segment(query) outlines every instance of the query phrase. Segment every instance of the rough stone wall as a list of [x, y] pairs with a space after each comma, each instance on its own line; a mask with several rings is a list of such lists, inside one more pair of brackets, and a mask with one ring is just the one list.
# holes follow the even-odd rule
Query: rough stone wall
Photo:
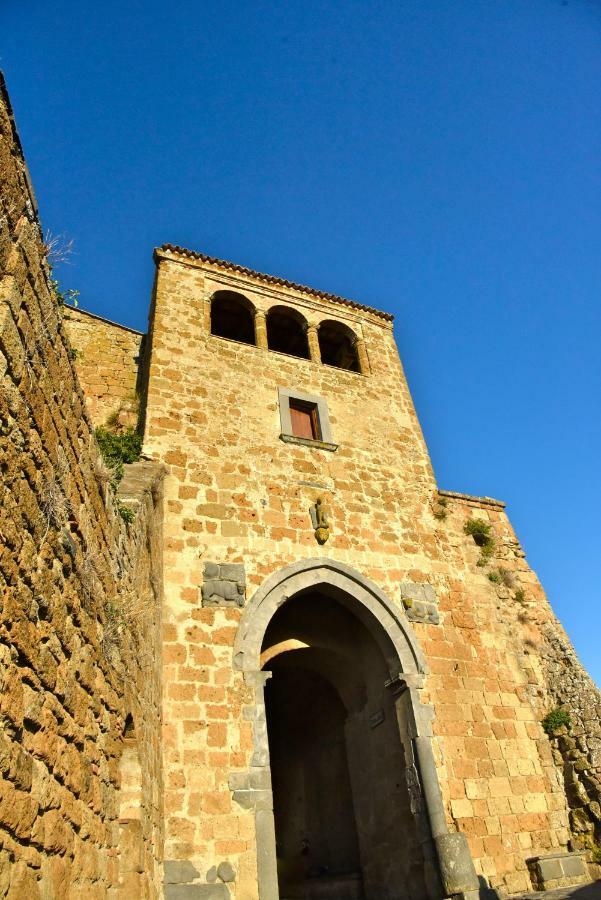
[[[535, 852], [565, 848], [569, 840], [567, 801], [529, 681], [543, 690], [544, 675], [538, 654], [520, 649], [518, 610], [502, 602], [485, 572], [476, 565], [479, 550], [463, 531], [467, 505], [458, 499], [445, 522], [436, 518], [438, 492], [388, 321], [285, 286], [274, 287], [250, 275], [169, 251], [160, 251], [155, 295], [144, 453], [167, 464], [165, 565], [164, 678], [166, 801], [166, 859], [187, 860], [202, 883], [219, 864], [229, 863], [236, 873], [228, 891], [237, 898], [256, 898], [256, 846], [252, 811], [239, 807], [230, 787], [248, 771], [253, 744], [253, 727], [247, 716], [253, 702], [253, 690], [232, 667], [232, 647], [242, 612], [235, 598], [219, 607], [201, 605], [205, 563], [245, 565], [246, 599], [269, 575], [301, 559], [323, 555], [351, 566], [372, 581], [403, 609], [424, 651], [429, 669], [423, 698], [435, 707], [435, 745], [449, 824], [467, 833], [478, 871], [495, 887], [517, 891], [531, 887], [525, 859]], [[210, 335], [209, 299], [219, 289], [239, 290], [264, 312], [273, 304], [291, 304], [314, 326], [325, 318], [343, 322], [364, 340], [371, 372], [361, 375]], [[280, 441], [278, 387], [323, 397], [328, 405], [336, 452]], [[319, 497], [327, 509], [332, 532], [325, 547], [317, 545], [309, 510]], [[479, 503], [495, 528], [512, 535], [501, 504]], [[516, 564], [525, 582], [536, 582], [515, 543]], [[546, 604], [541, 590], [532, 588], [539, 604]]]
[[[497, 510], [498, 519], [492, 522], [496, 538], [495, 553], [484, 573], [508, 573], [500, 582], [492, 585], [505, 616], [516, 630], [516, 650], [521, 653], [521, 665], [529, 674], [529, 697], [541, 720], [553, 709], [560, 707], [570, 713], [570, 725], [559, 729], [556, 735], [550, 737], [554, 760], [562, 775], [570, 808], [571, 844], [576, 850], [589, 848], [592, 840], [601, 840], [601, 692], [583, 667], [562, 625], [554, 614], [536, 574], [528, 566], [525, 555], [505, 514]], [[450, 514], [453, 507], [467, 509], [471, 517], [488, 518], [495, 505], [480, 500], [441, 492]], [[461, 516], [454, 522], [458, 528], [461, 523]]]
[[544, 623], [540, 633], [540, 650], [548, 694], [547, 709], [558, 705], [570, 712], [570, 726], [562, 728], [552, 739], [555, 762], [563, 771], [569, 805], [574, 847], [588, 849], [593, 841], [601, 845], [601, 693], [581, 664], [561, 624], [553, 619]]
[[0, 529], [0, 896], [12, 899], [119, 896], [119, 764], [127, 715], [135, 724], [141, 772], [139, 839], [137, 844], [140, 896], [158, 896], [162, 843], [160, 731], [160, 665], [156, 651], [160, 626], [161, 468], [153, 464], [134, 468], [124, 485], [138, 516], [129, 527], [121, 518], [101, 465], [56, 299], [52, 291], [34, 203], [4, 84], [0, 82], [0, 462], [1, 474]]
[[144, 334], [114, 323], [80, 309], [66, 308], [64, 315], [64, 325], [74, 353], [76, 369], [87, 402], [89, 414], [95, 426], [103, 425], [115, 418], [122, 425], [136, 424], [137, 418], [138, 370], [143, 353]]
[[[487, 616], [495, 622], [495, 634], [483, 634], [478, 656], [499, 660], [498, 687], [493, 682], [486, 685], [499, 704], [507, 704], [500, 721], [490, 723], [505, 762], [492, 761], [495, 774], [509, 775], [509, 784], [497, 783], [495, 800], [487, 802], [489, 814], [497, 799], [501, 826], [504, 819], [508, 829], [522, 821], [523, 812], [542, 827], [541, 813], [547, 813], [562, 847], [566, 842], [571, 850], [590, 849], [595, 833], [599, 837], [600, 764], [601, 694], [581, 664], [560, 622], [556, 618], [535, 572], [530, 567], [501, 502], [441, 491], [433, 505], [439, 517], [437, 528], [441, 548], [469, 592], [478, 597], [478, 613], [472, 624], [481, 629]], [[477, 802], [483, 787], [476, 779], [463, 780], [467, 768], [450, 743], [444, 736], [441, 740], [441, 755], [449, 781], [451, 812], [462, 831], [473, 832], [472, 847], [478, 850], [481, 842], [487, 850], [486, 830], [496, 825], [483, 805]], [[485, 566], [478, 565], [482, 555], [472, 538], [463, 531], [468, 519], [482, 519], [490, 524], [495, 550]], [[538, 826], [529, 834], [518, 835], [519, 846], [530, 854], [555, 850], [556, 844]], [[546, 713], [559, 705], [570, 712], [571, 725], [549, 738], [541, 726]], [[537, 745], [538, 759], [529, 757], [521, 738], [529, 735]], [[533, 802], [526, 789], [537, 785], [543, 787], [546, 795]], [[532, 711], [526, 719], [516, 700]], [[510, 845], [513, 839], [508, 835], [503, 842]], [[459, 609], [453, 617], [462, 617]]]

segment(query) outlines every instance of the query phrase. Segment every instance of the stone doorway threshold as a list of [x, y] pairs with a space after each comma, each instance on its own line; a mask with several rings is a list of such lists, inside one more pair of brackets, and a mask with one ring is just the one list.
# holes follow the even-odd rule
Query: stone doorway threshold
[[537, 892], [512, 896], [511, 900], [601, 900], [601, 880], [592, 884], [568, 888], [562, 888], [551, 891]]

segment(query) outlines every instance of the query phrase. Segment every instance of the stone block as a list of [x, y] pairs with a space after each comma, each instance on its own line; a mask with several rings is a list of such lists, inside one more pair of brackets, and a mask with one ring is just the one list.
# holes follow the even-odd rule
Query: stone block
[[246, 581], [245, 576], [245, 569], [243, 564], [220, 564], [219, 566], [220, 578], [245, 585]]
[[583, 857], [579, 855], [571, 855], [561, 860], [561, 865], [564, 875], [568, 877], [583, 876], [587, 874], [585, 863]]
[[438, 609], [438, 600], [434, 588], [428, 584], [408, 582], [403, 582], [400, 586], [401, 599], [405, 608], [408, 618], [412, 621], [435, 624], [439, 624], [440, 620]]
[[584, 884], [590, 882], [590, 876], [583, 855], [579, 853], [558, 852], [544, 856], [534, 857], [527, 860], [527, 864], [531, 874], [533, 883], [540, 890], [547, 890], [557, 887], [566, 887]]
[[225, 861], [220, 863], [217, 869], [217, 874], [220, 879], [224, 882], [233, 882], [235, 879], [236, 873], [234, 868], [229, 861]]
[[164, 887], [164, 900], [229, 900], [231, 893], [224, 882], [211, 884], [166, 884]]
[[548, 881], [562, 877], [563, 873], [561, 864], [559, 860], [555, 858], [551, 858], [549, 859], [541, 859], [538, 863], [538, 867], [542, 881]]
[[166, 885], [171, 884], [190, 883], [200, 877], [200, 873], [189, 860], [166, 860], [164, 863], [164, 882]]
[[212, 562], [206, 562], [203, 571], [203, 581], [201, 589], [202, 605], [206, 607], [240, 607], [244, 605], [246, 580], [244, 566], [240, 564], [219, 564]]
[[250, 778], [248, 773], [244, 772], [237, 772], [235, 773], [231, 773], [228, 780], [228, 786], [233, 792], [246, 791], [250, 788]]

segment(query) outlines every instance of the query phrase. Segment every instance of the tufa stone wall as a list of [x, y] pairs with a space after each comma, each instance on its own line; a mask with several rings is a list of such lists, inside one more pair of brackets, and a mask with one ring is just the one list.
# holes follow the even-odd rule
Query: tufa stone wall
[[[162, 470], [156, 463], [131, 466], [121, 487], [137, 516], [129, 527], [121, 518], [96, 447], [61, 316], [53, 293], [33, 199], [4, 83], [0, 81], [0, 466], [2, 473], [0, 519], [0, 896], [10, 898], [157, 897], [161, 880], [162, 798], [160, 738], [160, 669], [161, 535]], [[134, 742], [136, 783], [128, 782], [129, 808], [124, 807], [120, 789], [125, 745]]]
[[139, 387], [138, 382], [139, 365], [143, 355], [144, 335], [132, 329], [119, 325], [80, 309], [66, 308], [64, 312], [64, 325], [75, 356], [77, 374], [85, 396], [90, 417], [95, 426], [111, 423], [121, 425], [136, 425]]

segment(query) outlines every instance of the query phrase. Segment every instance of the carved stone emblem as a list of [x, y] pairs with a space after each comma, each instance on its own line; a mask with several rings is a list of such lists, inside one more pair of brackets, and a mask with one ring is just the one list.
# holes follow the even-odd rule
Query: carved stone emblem
[[207, 561], [204, 566], [202, 592], [202, 606], [234, 606], [243, 607], [245, 598], [245, 572], [243, 564], [219, 564]]
[[400, 584], [401, 592], [401, 598], [408, 617], [411, 621], [422, 622], [432, 624], [439, 624], [440, 620], [440, 616], [438, 610], [438, 599], [433, 587], [428, 584], [406, 582]]
[[319, 544], [324, 544], [328, 539], [330, 535], [330, 528], [326, 513], [320, 497], [310, 509], [310, 513], [316, 539]]

